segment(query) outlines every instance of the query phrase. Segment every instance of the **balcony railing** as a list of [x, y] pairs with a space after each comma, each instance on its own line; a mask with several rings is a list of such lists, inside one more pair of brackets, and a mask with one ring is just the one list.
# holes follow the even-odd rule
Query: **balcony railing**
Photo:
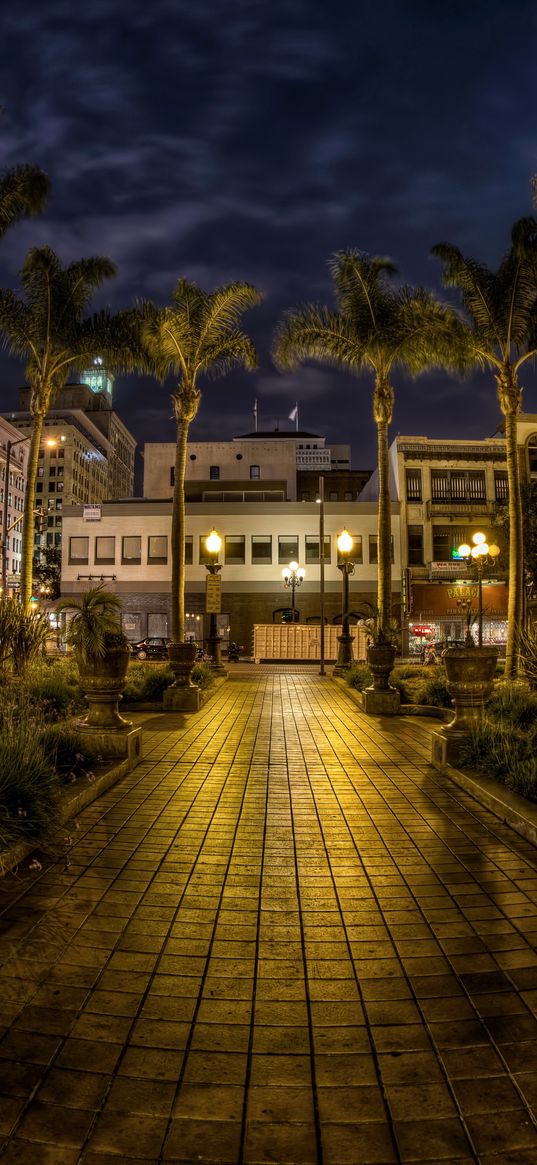
[[464, 513], [471, 514], [489, 514], [493, 512], [493, 503], [486, 499], [450, 497], [429, 499], [426, 504], [426, 515], [428, 519], [434, 515], [457, 513], [458, 516]]

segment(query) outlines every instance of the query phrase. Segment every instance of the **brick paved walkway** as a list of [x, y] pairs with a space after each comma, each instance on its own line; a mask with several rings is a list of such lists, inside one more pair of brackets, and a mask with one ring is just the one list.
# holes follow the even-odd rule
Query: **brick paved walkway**
[[62, 860], [0, 882], [4, 928], [0, 972], [0, 1165], [96, 1165], [204, 1162], [294, 1165], [389, 1165], [394, 1162], [521, 1165], [537, 1162], [537, 956], [537, 852], [428, 766], [428, 728], [410, 718], [380, 723], [364, 717], [341, 689], [317, 676], [261, 673], [225, 684], [197, 716], [147, 718], [145, 763], [81, 814], [68, 869]]

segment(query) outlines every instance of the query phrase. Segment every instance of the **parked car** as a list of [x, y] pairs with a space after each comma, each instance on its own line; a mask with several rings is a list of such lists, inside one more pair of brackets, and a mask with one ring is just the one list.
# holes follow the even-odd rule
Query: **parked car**
[[131, 644], [133, 658], [141, 660], [151, 659], [164, 660], [168, 660], [168, 645], [171, 639], [162, 637], [147, 637], [137, 643]]

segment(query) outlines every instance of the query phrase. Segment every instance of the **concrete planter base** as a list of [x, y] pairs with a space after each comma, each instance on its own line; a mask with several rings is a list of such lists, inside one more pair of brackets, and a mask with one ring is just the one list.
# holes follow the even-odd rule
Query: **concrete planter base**
[[363, 709], [367, 714], [376, 715], [397, 715], [400, 710], [400, 694], [398, 690], [391, 688], [384, 689], [366, 688], [363, 692]]
[[125, 722], [128, 726], [124, 728], [108, 730], [88, 725], [83, 721], [76, 725], [82, 740], [93, 753], [98, 752], [101, 757], [108, 759], [116, 759], [127, 758], [129, 765], [129, 770], [137, 766], [142, 758], [142, 727], [133, 727], [129, 722]]
[[181, 687], [176, 687], [172, 685], [164, 691], [162, 706], [164, 712], [173, 711], [198, 711], [200, 707], [200, 690], [196, 685]]

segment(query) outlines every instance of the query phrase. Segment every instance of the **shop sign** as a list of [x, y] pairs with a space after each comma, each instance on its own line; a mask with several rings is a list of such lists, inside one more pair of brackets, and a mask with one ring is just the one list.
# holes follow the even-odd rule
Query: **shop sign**
[[417, 625], [410, 628], [413, 635], [418, 636], [428, 636], [433, 634], [433, 627], [426, 625]]
[[433, 561], [430, 565], [431, 578], [436, 574], [443, 574], [460, 575], [465, 566], [465, 564], [459, 561], [450, 560], [446, 561]]
[[206, 612], [211, 613], [221, 613], [221, 576], [218, 574], [208, 574], [206, 578]]
[[83, 510], [83, 521], [101, 521], [101, 505], [84, 505]]

